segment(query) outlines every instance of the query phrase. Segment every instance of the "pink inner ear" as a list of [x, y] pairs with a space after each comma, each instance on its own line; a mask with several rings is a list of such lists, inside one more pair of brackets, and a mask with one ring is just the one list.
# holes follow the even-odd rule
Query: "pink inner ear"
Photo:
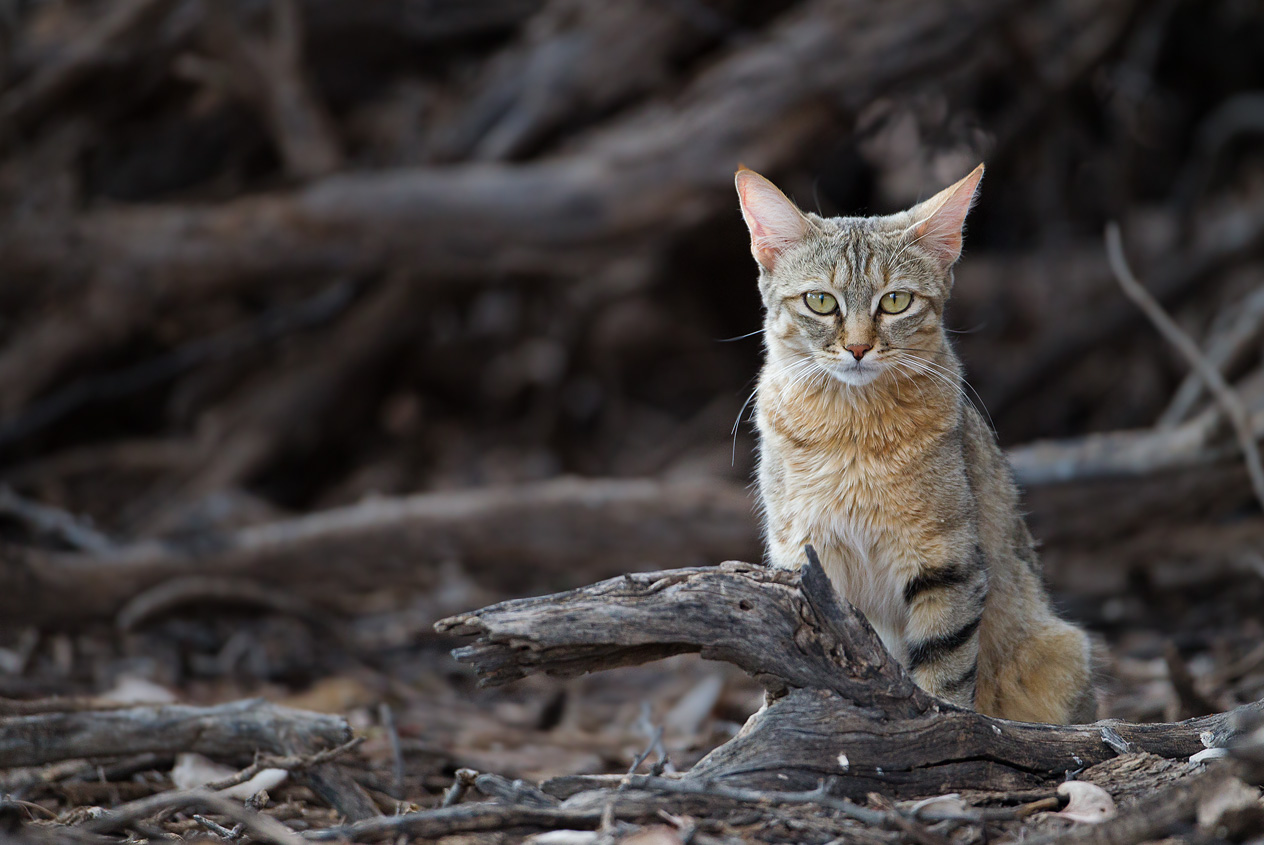
[[981, 164], [971, 174], [923, 204], [923, 208], [933, 209], [930, 215], [914, 226], [912, 233], [919, 245], [934, 255], [945, 269], [960, 257], [963, 241], [963, 230], [966, 217], [975, 199], [983, 171]]
[[752, 171], [739, 171], [736, 182], [743, 214], [751, 236], [753, 254], [762, 265], [771, 270], [776, 260], [786, 248], [802, 239], [807, 229], [807, 222], [800, 211], [771, 183]]

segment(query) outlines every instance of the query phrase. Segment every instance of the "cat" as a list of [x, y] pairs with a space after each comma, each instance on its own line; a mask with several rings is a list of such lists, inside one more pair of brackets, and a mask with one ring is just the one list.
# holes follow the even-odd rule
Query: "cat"
[[803, 565], [805, 544], [814, 545], [832, 585], [867, 617], [884, 643], [923, 689], [952, 704], [998, 717], [1031, 722], [1084, 723], [1096, 718], [1089, 642], [1083, 631], [1058, 617], [1048, 601], [1031, 535], [1018, 508], [1018, 491], [992, 431], [963, 393], [961, 365], [944, 331], [943, 316], [961, 249], [966, 218], [984, 171], [982, 163], [970, 175], [925, 201], [892, 216], [826, 218], [803, 212], [767, 179], [744, 167], [735, 174], [741, 209], [749, 230], [764, 307], [765, 360], [755, 393], [759, 440], [758, 491], [770, 564], [788, 569]]

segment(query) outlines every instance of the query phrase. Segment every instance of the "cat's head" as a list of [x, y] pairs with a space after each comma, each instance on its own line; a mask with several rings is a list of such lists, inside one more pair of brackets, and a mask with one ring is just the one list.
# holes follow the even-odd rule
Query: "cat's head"
[[752, 252], [760, 267], [760, 288], [766, 309], [765, 340], [770, 352], [814, 363], [845, 384], [866, 385], [885, 373], [924, 371], [945, 343], [941, 317], [952, 286], [952, 266], [960, 256], [964, 223], [984, 171], [982, 163], [971, 174], [922, 203], [894, 215], [863, 218], [824, 218], [800, 211], [775, 185], [751, 170], [738, 170], [736, 181], [742, 212], [750, 231]]

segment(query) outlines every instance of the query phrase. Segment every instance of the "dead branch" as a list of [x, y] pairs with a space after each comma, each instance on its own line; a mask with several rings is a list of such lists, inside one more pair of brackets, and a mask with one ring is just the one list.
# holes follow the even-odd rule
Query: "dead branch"
[[1106, 228], [1107, 251], [1112, 270], [1121, 287], [1166, 339], [1177, 349], [1203, 381], [1231, 423], [1243, 454], [1257, 500], [1264, 506], [1264, 471], [1250, 417], [1240, 397], [1228, 384], [1217, 368], [1208, 362], [1191, 338], [1178, 326], [1153, 297], [1133, 276], [1123, 251], [1122, 237], [1117, 223], [1111, 222]]
[[242, 825], [252, 838], [278, 845], [302, 845], [306, 840], [280, 822], [244, 806], [239, 802], [216, 794], [208, 790], [200, 789], [162, 793], [126, 804], [87, 822], [83, 827], [95, 833], [109, 833], [117, 831], [164, 811], [198, 809], [225, 816]]
[[16, 494], [6, 485], [0, 484], [0, 515], [16, 518], [38, 535], [44, 535], [63, 542], [81, 552], [100, 553], [112, 548], [114, 544], [109, 538], [72, 514], [27, 499]]
[[0, 96], [0, 139], [6, 138], [37, 120], [58, 100], [102, 71], [120, 62], [120, 53], [149, 57], [159, 49], [170, 51], [191, 36], [197, 17], [195, 5], [176, 0], [130, 0], [112, 7], [108, 15], [84, 37], [23, 83]]
[[[310, 841], [361, 841], [400, 836], [433, 839], [454, 834], [523, 828], [566, 829], [595, 829], [602, 821], [605, 809], [570, 810], [562, 808], [482, 803], [475, 803], [372, 819], [352, 824], [311, 831], [304, 838]], [[657, 810], [638, 807], [631, 813], [624, 813], [616, 806], [613, 812], [618, 820], [657, 818]]]
[[[1018, 484], [1028, 486], [1115, 477], [1145, 477], [1169, 471], [1195, 468], [1227, 459], [1237, 451], [1225, 445], [1221, 415], [1212, 409], [1174, 428], [1141, 429], [1096, 433], [1063, 440], [1039, 441], [1008, 450], [1008, 457]], [[1255, 437], [1264, 436], [1264, 408], [1249, 415], [1249, 432]]]
[[154, 540], [119, 546], [105, 555], [84, 556], [28, 549], [0, 555], [0, 612], [10, 624], [82, 623], [87, 618], [112, 618], [135, 596], [166, 581], [185, 578], [195, 568], [201, 577], [242, 579], [289, 592], [315, 605], [338, 607], [350, 596], [384, 589], [426, 589], [435, 585], [440, 562], [459, 559], [469, 573], [504, 590], [529, 590], [563, 577], [575, 580], [643, 567], [656, 558], [687, 563], [757, 554], [759, 545], [749, 497], [741, 486], [725, 482], [663, 482], [643, 480], [583, 480], [570, 478], [509, 487], [369, 500], [359, 504], [223, 534], [207, 534], [182, 542]]
[[[1232, 311], [1220, 315], [1209, 330], [1205, 356], [1209, 364], [1221, 372], [1236, 362], [1257, 345], [1264, 330], [1264, 290], [1257, 290], [1240, 303], [1236, 303]], [[1197, 372], [1190, 372], [1182, 382], [1156, 424], [1160, 428], [1171, 428], [1183, 422], [1194, 410], [1205, 389], [1203, 381]]]
[[516, 158], [538, 146], [564, 125], [582, 125], [599, 115], [661, 85], [681, 61], [729, 30], [724, 27], [725, 12], [718, 8], [698, 6], [708, 13], [710, 26], [699, 23], [691, 8], [647, 0], [610, 7], [566, 0], [553, 0], [531, 20], [518, 43], [502, 51], [469, 88], [473, 93], [462, 110], [440, 134], [438, 154], [444, 159], [469, 158], [486, 161]]
[[[171, 705], [90, 710], [82, 709], [0, 718], [0, 768], [41, 765], [59, 760], [144, 754], [192, 752], [219, 758], [252, 756], [262, 751], [292, 759], [293, 755], [310, 757], [325, 749], [345, 746], [351, 739], [351, 729], [343, 718], [280, 707], [261, 700], [247, 700], [211, 707]], [[365, 819], [378, 814], [371, 800], [345, 771], [316, 757], [310, 765], [298, 766], [303, 781], [332, 806], [352, 820]]]
[[212, 81], [220, 77], [226, 77], [234, 95], [250, 105], [262, 118], [285, 165], [287, 173], [298, 179], [308, 179], [326, 175], [340, 169], [342, 156], [329, 119], [310, 89], [303, 67], [303, 23], [300, 9], [295, 0], [271, 0], [271, 38], [261, 40], [246, 33], [226, 4], [210, 5], [204, 41], [209, 52], [218, 59], [222, 73], [202, 73], [197, 64], [186, 62], [186, 70]]
[[279, 755], [303, 753], [344, 744], [351, 739], [351, 729], [343, 718], [280, 707], [258, 699], [208, 707], [173, 705], [131, 707], [93, 711], [83, 710], [0, 717], [0, 768], [41, 765], [59, 760], [157, 753], [193, 752], [219, 758], [255, 755], [260, 750]]
[[[822, 571], [811, 563], [795, 574], [731, 562], [720, 567], [630, 575], [553, 596], [507, 602], [436, 623], [437, 631], [479, 636], [476, 643], [453, 653], [474, 666], [483, 683], [502, 683], [532, 671], [568, 675], [692, 651], [739, 665], [779, 698], [751, 718], [739, 735], [701, 760], [686, 776], [690, 779], [753, 789], [809, 789], [822, 779], [836, 778], [834, 794], [855, 799], [875, 790], [898, 797], [968, 789], [1031, 789], [1064, 772], [1108, 759], [1116, 753], [1102, 738], [1105, 726], [1140, 750], [1168, 757], [1186, 757], [1209, 745], [1224, 745], [1238, 729], [1233, 713], [1161, 725], [1112, 722], [1078, 726], [1035, 725], [995, 719], [938, 702], [916, 687], [854, 608], [839, 600]], [[1242, 708], [1243, 712], [1261, 711], [1264, 701]]]

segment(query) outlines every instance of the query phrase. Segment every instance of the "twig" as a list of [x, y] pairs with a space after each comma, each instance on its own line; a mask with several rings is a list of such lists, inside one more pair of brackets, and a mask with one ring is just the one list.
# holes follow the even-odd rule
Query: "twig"
[[892, 827], [901, 832], [911, 841], [919, 845], [950, 845], [949, 840], [937, 833], [928, 830], [924, 825], [900, 812], [889, 799], [877, 793], [870, 793], [870, 803], [881, 809], [885, 815], [884, 826]]
[[1175, 645], [1169, 642], [1165, 644], [1164, 659], [1168, 669], [1169, 679], [1177, 698], [1180, 711], [1176, 718], [1188, 718], [1200, 716], [1219, 711], [1221, 708], [1211, 701], [1197, 689], [1194, 678]]
[[813, 790], [780, 792], [725, 786], [713, 782], [685, 779], [680, 780], [647, 775], [637, 775], [628, 779], [632, 788], [667, 794], [692, 795], [720, 798], [746, 804], [783, 805], [812, 805], [824, 807], [871, 826], [885, 826], [890, 820], [888, 811], [867, 808], [832, 793], [833, 781], [826, 779]]
[[291, 615], [325, 627], [331, 621], [319, 613], [311, 604], [282, 590], [266, 587], [248, 579], [210, 576], [187, 576], [166, 581], [138, 594], [119, 611], [114, 623], [119, 631], [131, 631], [150, 619], [164, 614], [180, 606], [193, 603], [227, 603], [237, 605], [252, 605], [279, 613]]
[[244, 829], [244, 825], [240, 823], [236, 824], [233, 829], [229, 829], [199, 814], [192, 814], [191, 818], [225, 840], [231, 841], [239, 838]]
[[1124, 253], [1119, 225], [1112, 221], [1106, 227], [1106, 243], [1109, 263], [1118, 283], [1162, 335], [1177, 349], [1194, 371], [1198, 373], [1231, 422], [1244, 456], [1254, 492], [1258, 501], [1264, 508], [1264, 470], [1247, 411], [1237, 394], [1214, 366], [1208, 363], [1196, 344], [1172, 319], [1133, 275]]
[[649, 742], [644, 750], [637, 755], [629, 767], [620, 789], [623, 789], [628, 780], [653, 752], [657, 751], [658, 760], [652, 773], [656, 775], [661, 774], [666, 755], [662, 742], [665, 728], [661, 725], [654, 726], [649, 718], [650, 710], [648, 702], [643, 702], [641, 712], [640, 723], [649, 737]]
[[53, 537], [78, 550], [90, 553], [103, 553], [115, 547], [110, 538], [68, 512], [24, 498], [16, 493], [7, 485], [0, 485], [0, 514], [8, 515], [19, 520], [37, 533]]
[[387, 734], [392, 757], [392, 784], [395, 798], [401, 798], [403, 794], [405, 767], [402, 747], [395, 717], [393, 710], [388, 702], [382, 701], [379, 707], [380, 720]]
[[446, 808], [458, 805], [470, 787], [475, 784], [479, 772], [468, 768], [457, 769], [453, 784], [444, 792], [440, 807]]
[[335, 747], [312, 754], [277, 757], [269, 755], [262, 756], [251, 765], [228, 777], [205, 785], [201, 788], [215, 792], [247, 782], [265, 769], [283, 769], [291, 773], [325, 763], [359, 746], [364, 741], [364, 737], [355, 737], [349, 741]]
[[556, 807], [559, 803], [558, 799], [542, 791], [539, 787], [520, 779], [511, 780], [496, 774], [486, 773], [477, 775], [474, 781], [475, 787], [484, 794], [508, 804], [542, 807]]
[[[570, 810], [558, 807], [535, 807], [485, 803], [445, 807], [388, 817], [379, 817], [351, 824], [305, 832], [305, 839], [318, 841], [341, 840], [360, 841], [391, 836], [409, 836], [435, 839], [460, 832], [494, 831], [517, 827], [594, 829], [601, 821], [602, 809]], [[646, 812], [636, 808], [637, 818]]]
[[275, 819], [249, 809], [239, 803], [205, 790], [173, 791], [159, 794], [125, 804], [82, 826], [98, 834], [115, 831], [163, 811], [182, 810], [199, 807], [216, 814], [226, 816], [243, 827], [253, 838], [279, 845], [301, 845], [304, 841], [298, 834]]
[[[1264, 328], [1264, 288], [1260, 288], [1239, 302], [1235, 302], [1232, 309], [1218, 316], [1212, 323], [1205, 352], [1207, 362], [1222, 372], [1255, 347]], [[1178, 425], [1190, 415], [1205, 389], [1202, 381], [1196, 373], [1190, 372], [1173, 395], [1168, 406], [1156, 421], [1156, 428], [1169, 429]]]

